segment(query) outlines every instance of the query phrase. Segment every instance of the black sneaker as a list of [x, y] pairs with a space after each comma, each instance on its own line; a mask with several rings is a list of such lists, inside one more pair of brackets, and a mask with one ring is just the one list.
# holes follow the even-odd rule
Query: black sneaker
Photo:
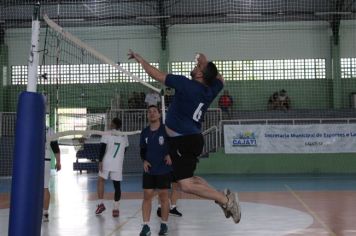
[[168, 228], [166, 224], [162, 223], [161, 224], [159, 234], [161, 236], [169, 234], [168, 233]]
[[158, 207], [157, 212], [157, 216], [160, 217], [161, 217], [161, 207]]
[[179, 212], [175, 206], [174, 208], [170, 209], [170, 213], [169, 211], [170, 214], [175, 216], [182, 217], [182, 213]]
[[150, 236], [151, 234], [150, 227], [148, 225], [144, 225], [140, 233], [140, 236]]
[[47, 213], [45, 214], [43, 214], [43, 219], [42, 217], [43, 221], [44, 222], [49, 222], [49, 214]]

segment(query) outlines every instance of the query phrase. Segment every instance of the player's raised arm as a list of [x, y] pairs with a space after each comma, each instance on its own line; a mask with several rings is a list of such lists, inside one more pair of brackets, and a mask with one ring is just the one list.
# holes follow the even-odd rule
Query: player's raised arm
[[151, 65], [144, 59], [141, 56], [130, 49], [128, 54], [128, 58], [130, 59], [134, 59], [139, 63], [140, 63], [143, 68], [149, 76], [150, 76], [157, 81], [163, 83], [163, 84], [165, 83], [165, 79], [167, 74], [159, 70]]
[[219, 75], [218, 73], [217, 78], [219, 80], [224, 84], [225, 84], [225, 82], [223, 77], [220, 73]]

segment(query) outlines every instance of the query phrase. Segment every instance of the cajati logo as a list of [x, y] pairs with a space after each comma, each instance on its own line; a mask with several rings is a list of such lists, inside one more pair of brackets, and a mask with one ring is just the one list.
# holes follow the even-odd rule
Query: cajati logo
[[233, 137], [232, 142], [232, 146], [257, 146], [257, 144], [256, 137], [254, 132], [246, 131], [248, 132], [242, 132]]

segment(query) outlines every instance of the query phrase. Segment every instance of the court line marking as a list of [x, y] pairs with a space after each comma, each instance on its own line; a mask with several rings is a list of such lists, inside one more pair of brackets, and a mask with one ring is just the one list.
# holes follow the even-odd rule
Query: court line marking
[[316, 219], [329, 234], [331, 236], [336, 236], [338, 235], [334, 232], [332, 230], [327, 224], [322, 221], [318, 214], [309, 207], [295, 191], [290, 187], [286, 184], [285, 185], [285, 186], [289, 192], [293, 195], [296, 200], [300, 202], [307, 211]]
[[[115, 232], [120, 231], [123, 227], [124, 226], [134, 218], [135, 218], [138, 213], [142, 210], [142, 207], [140, 207], [132, 216], [128, 217], [125, 221], [121, 223], [109, 234], [107, 235], [109, 236], [113, 235]], [[156, 195], [152, 198], [152, 201], [156, 199], [157, 197], [158, 199], [158, 194], [154, 194]]]
[[125, 225], [131, 220], [136, 217], [136, 216], [141, 210], [141, 208], [139, 208], [132, 216], [128, 217], [125, 221], [121, 223], [109, 234], [107, 235], [109, 236], [113, 235], [115, 232], [120, 231], [123, 227]]

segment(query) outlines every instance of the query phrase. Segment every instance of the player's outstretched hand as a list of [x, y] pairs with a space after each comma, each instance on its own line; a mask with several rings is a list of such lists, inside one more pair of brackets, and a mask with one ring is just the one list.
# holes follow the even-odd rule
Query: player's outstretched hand
[[207, 57], [202, 53], [197, 53], [196, 57], [195, 61], [196, 60], [197, 65], [201, 67], [202, 68], [204, 68], [208, 63]]
[[141, 63], [143, 59], [140, 55], [136, 53], [132, 50], [130, 49], [128, 53], [128, 59], [134, 59], [139, 63]]

